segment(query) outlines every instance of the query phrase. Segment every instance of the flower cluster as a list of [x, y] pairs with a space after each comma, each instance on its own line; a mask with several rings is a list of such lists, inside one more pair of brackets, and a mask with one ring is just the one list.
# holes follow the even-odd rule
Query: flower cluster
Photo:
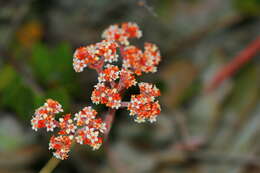
[[96, 44], [88, 45], [90, 46], [81, 47], [76, 50], [74, 54], [73, 65], [75, 71], [77, 72], [81, 72], [83, 71], [85, 67], [89, 66], [91, 68], [95, 68], [98, 66], [103, 65], [104, 62], [112, 62], [117, 61], [118, 56], [116, 53], [116, 49], [118, 46], [118, 44], [114, 42], [106, 40], [104, 40], [101, 42]]
[[95, 87], [94, 91], [92, 92], [92, 96], [91, 98], [93, 103], [98, 104], [106, 104], [107, 107], [115, 108], [116, 109], [120, 108], [121, 104], [121, 96], [116, 88], [112, 89], [108, 87], [103, 83], [98, 83]]
[[36, 132], [40, 128], [45, 128], [49, 131], [53, 131], [55, 127], [59, 129], [58, 136], [52, 136], [49, 145], [49, 149], [55, 149], [54, 156], [62, 160], [67, 158], [72, 144], [75, 142], [81, 144], [86, 144], [90, 146], [94, 149], [98, 149], [102, 143], [102, 138], [100, 137], [100, 133], [104, 133], [106, 129], [105, 123], [99, 118], [96, 118], [97, 112], [90, 107], [86, 107], [78, 113], [77, 112], [72, 120], [71, 114], [67, 114], [62, 116], [57, 121], [55, 115], [63, 111], [60, 104], [56, 101], [48, 99], [44, 105], [36, 110], [35, 115], [31, 121], [32, 127]]
[[118, 24], [112, 25], [103, 32], [102, 37], [103, 38], [109, 40], [118, 42], [123, 45], [129, 45], [129, 43], [128, 39], [131, 38], [140, 38], [142, 35], [142, 33], [137, 24], [130, 22], [126, 23], [122, 23], [121, 26], [117, 25]]
[[[130, 115], [136, 115], [135, 121], [139, 122], [143, 122], [147, 121], [154, 122], [160, 113], [160, 106], [157, 100], [156, 102], [154, 98], [159, 96], [160, 92], [156, 87], [151, 84], [145, 83], [139, 83], [140, 95], [131, 95], [131, 100], [128, 102], [122, 102], [122, 95], [125, 90], [137, 84], [135, 75], [141, 75], [144, 73], [153, 72], [157, 72], [157, 66], [161, 59], [160, 53], [158, 48], [155, 44], [146, 42], [144, 45], [144, 51], [135, 46], [129, 44], [129, 39], [134, 38], [139, 38], [143, 35], [136, 23], [127, 23], [112, 25], [103, 32], [102, 36], [105, 40], [95, 44], [95, 48], [93, 52], [88, 51], [86, 54], [82, 48], [77, 49], [74, 55], [74, 59], [79, 60], [80, 55], [84, 54], [84, 58], [85, 63], [84, 67], [96, 57], [95, 62], [91, 64], [91, 68], [94, 68], [98, 73], [98, 82], [95, 86], [91, 98], [93, 103], [98, 104], [103, 104], [112, 109], [118, 109], [125, 106], [130, 111]], [[119, 56], [118, 53], [122, 59], [122, 65], [121, 69], [117, 66], [110, 63], [117, 62]], [[103, 54], [106, 52], [112, 57], [111, 61], [107, 61], [108, 58]], [[74, 69], [78, 72], [83, 70], [77, 70], [78, 66], [74, 64]], [[99, 46], [105, 43], [113, 46]], [[91, 45], [85, 48], [91, 47], [91, 51], [93, 46]]]
[[[154, 122], [160, 113], [160, 106], [157, 100], [156, 102], [154, 97], [158, 97], [160, 94], [159, 90], [151, 84], [145, 83], [139, 83], [140, 95], [131, 95], [131, 100], [128, 102], [122, 102], [122, 95], [126, 89], [137, 84], [136, 75], [142, 75], [143, 73], [156, 72], [157, 70], [157, 66], [161, 60], [160, 51], [156, 45], [148, 42], [144, 44], [144, 51], [135, 46], [129, 44], [129, 39], [134, 38], [141, 38], [142, 33], [137, 24], [130, 22], [126, 23], [116, 24], [109, 27], [103, 32], [102, 37], [104, 40], [99, 43], [81, 48], [77, 49], [74, 54], [74, 68], [76, 72], [82, 71], [84, 67], [88, 66], [96, 70], [98, 74], [98, 82], [95, 86], [91, 98], [92, 102], [96, 104], [103, 104], [112, 109], [118, 109], [122, 107], [127, 107], [130, 112], [130, 115], [136, 115], [135, 121], [140, 122], [145, 122], [145, 120], [152, 122]], [[122, 65], [121, 70], [119, 66], [111, 64], [118, 61], [119, 54], [122, 59]], [[83, 65], [77, 65], [83, 63]]]
[[[129, 22], [118, 25], [112, 25], [103, 32], [102, 36], [103, 40], [97, 43], [81, 47], [76, 50], [73, 57], [73, 67], [76, 72], [82, 72], [87, 67], [95, 70], [98, 74], [98, 83], [96, 84], [92, 93], [91, 99], [94, 104], [104, 104], [109, 108], [109, 112], [115, 112], [117, 109], [125, 107], [130, 111], [130, 115], [135, 117], [135, 122], [146, 122], [144, 121], [154, 122], [161, 111], [159, 103], [155, 100], [160, 94], [159, 88], [151, 84], [142, 82], [137, 82], [136, 77], [146, 73], [157, 71], [157, 66], [161, 59], [160, 51], [156, 45], [152, 43], [145, 43], [143, 50], [129, 43], [129, 39], [142, 37], [142, 33], [137, 24]], [[77, 113], [72, 118], [71, 114], [66, 114], [57, 120], [55, 115], [63, 111], [61, 105], [56, 101], [48, 99], [45, 105], [36, 110], [35, 115], [31, 120], [32, 128], [37, 131], [40, 128], [46, 128], [48, 132], [58, 128], [58, 136], [52, 136], [50, 140], [49, 149], [55, 150], [54, 155], [60, 159], [67, 159], [71, 146], [75, 143], [90, 145], [93, 149], [98, 149], [101, 145], [103, 141], [103, 137], [107, 135], [111, 126], [111, 119], [106, 117], [106, 125], [100, 118], [96, 118], [97, 112], [90, 107], [86, 107]], [[122, 101], [124, 92], [129, 88], [136, 85], [138, 84], [140, 92], [139, 94], [132, 95], [130, 101]], [[115, 65], [118, 61], [121, 57], [122, 66]], [[105, 134], [103, 136], [99, 134]]]
[[130, 103], [128, 105], [128, 110], [130, 111], [130, 115], [136, 115], [135, 121], [138, 122], [145, 122], [145, 120], [147, 120], [151, 122], [155, 122], [157, 117], [159, 114], [161, 109], [159, 104], [158, 101], [155, 101], [155, 97], [156, 97], [160, 96], [160, 92], [158, 88], [157, 88], [151, 84], [145, 83], [139, 83], [140, 94], [136, 95], [132, 95]]
[[31, 119], [32, 129], [36, 131], [40, 128], [46, 128], [48, 132], [49, 131], [53, 131], [56, 126], [57, 128], [57, 121], [56, 121], [54, 116], [59, 113], [62, 112], [63, 112], [63, 110], [61, 106], [58, 102], [51, 99], [48, 99], [44, 105], [39, 108], [35, 111], [35, 116]]
[[126, 46], [123, 50], [123, 67], [128, 69], [132, 69], [135, 73], [135, 74], [140, 75], [142, 74], [142, 72], [148, 73], [149, 72], [156, 72], [157, 70], [156, 66], [159, 64], [161, 57], [160, 58], [160, 53], [157, 46], [155, 44], [149, 43], [145, 43], [144, 47], [145, 51], [144, 52], [135, 46]]
[[112, 64], [107, 64], [105, 69], [103, 71], [99, 73], [99, 77], [98, 78], [99, 82], [103, 82], [107, 81], [110, 82], [114, 81], [119, 78], [119, 70], [118, 66], [110, 65]]

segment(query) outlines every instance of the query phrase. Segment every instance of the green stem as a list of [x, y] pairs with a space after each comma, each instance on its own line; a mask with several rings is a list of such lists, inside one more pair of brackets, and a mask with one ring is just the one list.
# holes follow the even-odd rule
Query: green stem
[[54, 157], [52, 157], [45, 165], [40, 171], [39, 173], [51, 173], [57, 166], [60, 162], [60, 160]]

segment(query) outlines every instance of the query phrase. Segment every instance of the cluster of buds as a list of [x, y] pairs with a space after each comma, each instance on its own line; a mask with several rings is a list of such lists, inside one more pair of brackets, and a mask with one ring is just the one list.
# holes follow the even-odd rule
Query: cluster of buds
[[[92, 93], [91, 99], [94, 104], [105, 104], [109, 109], [114, 111], [120, 108], [126, 108], [130, 111], [130, 115], [133, 116], [136, 122], [155, 122], [157, 117], [160, 113], [161, 109], [156, 97], [160, 96], [160, 90], [151, 84], [142, 82], [137, 82], [136, 77], [149, 72], [153, 73], [157, 71], [157, 66], [161, 59], [160, 53], [158, 48], [155, 44], [149, 43], [144, 43], [144, 51], [135, 46], [129, 44], [129, 39], [134, 38], [140, 38], [142, 33], [137, 24], [129, 22], [118, 25], [113, 25], [106, 29], [102, 35], [103, 40], [99, 43], [93, 44], [76, 49], [73, 59], [73, 67], [76, 72], [82, 72], [87, 67], [96, 70], [98, 74], [98, 83], [96, 84]], [[86, 144], [90, 146], [94, 149], [98, 149], [101, 145], [103, 140], [99, 133], [107, 134], [112, 124], [105, 124], [100, 118], [96, 118], [97, 112], [90, 107], [86, 107], [71, 118], [71, 114], [67, 114], [57, 120], [55, 119], [55, 115], [63, 111], [59, 103], [50, 99], [43, 106], [36, 110], [35, 115], [31, 121], [33, 129], [46, 128], [49, 132], [59, 127], [58, 136], [51, 137], [49, 148], [55, 150], [54, 156], [61, 159], [67, 159], [72, 143]], [[122, 101], [122, 96], [126, 90], [137, 84], [139, 85], [140, 94], [132, 95], [130, 101]], [[120, 67], [112, 63], [118, 62], [120, 56], [123, 65]]]
[[147, 120], [151, 122], [155, 122], [157, 117], [160, 112], [160, 106], [158, 102], [159, 101], [155, 101], [155, 97], [158, 97], [160, 94], [160, 90], [151, 84], [147, 83], [140, 82], [142, 83], [139, 83], [140, 94], [136, 95], [133, 95], [132, 94], [130, 103], [128, 105], [128, 110], [130, 111], [130, 115], [137, 115], [135, 119], [136, 122], [145, 122], [145, 120]]
[[57, 133], [59, 136], [52, 136], [50, 140], [49, 149], [55, 150], [54, 155], [55, 157], [63, 160], [67, 158], [71, 147], [74, 142], [81, 144], [86, 144], [92, 147], [94, 150], [100, 147], [102, 143], [102, 138], [100, 137], [100, 133], [104, 133], [106, 129], [105, 123], [99, 118], [96, 118], [97, 112], [90, 107], [85, 107], [79, 112], [74, 115], [74, 118], [71, 117], [71, 114], [66, 114], [59, 118], [56, 117], [56, 113], [57, 114], [64, 111], [61, 106], [58, 102], [51, 99], [48, 99], [44, 105], [36, 110], [34, 115], [31, 121], [32, 127], [35, 131], [42, 128], [46, 128], [47, 131], [54, 131], [55, 128], [59, 129]]

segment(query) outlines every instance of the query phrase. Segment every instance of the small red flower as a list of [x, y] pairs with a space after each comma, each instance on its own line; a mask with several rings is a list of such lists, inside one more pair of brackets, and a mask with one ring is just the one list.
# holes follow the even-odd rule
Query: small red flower
[[123, 87], [127, 89], [132, 86], [136, 85], [136, 83], [137, 83], [133, 72], [129, 70], [125, 69], [123, 69], [120, 71], [120, 75], [121, 85], [123, 85]]
[[157, 98], [160, 94], [160, 91], [154, 86], [152, 84], [144, 83], [139, 83], [140, 94], [138, 95], [132, 95], [131, 100], [128, 106], [128, 110], [130, 111], [130, 115], [134, 116], [135, 114], [136, 116], [135, 121], [140, 123], [141, 122], [145, 122], [145, 120], [147, 120], [151, 122], [155, 122], [157, 117], [160, 113], [161, 109], [159, 104], [158, 101], [154, 101], [155, 99], [156, 96]]
[[140, 38], [142, 35], [142, 33], [139, 28], [137, 24], [130, 22], [126, 23], [123, 23], [121, 26], [121, 27], [118, 25], [112, 25], [103, 32], [102, 37], [108, 40], [111, 40], [116, 41], [123, 45], [129, 45], [128, 37], [129, 38]]
[[123, 31], [124, 31], [129, 38], [140, 38], [142, 36], [142, 32], [141, 31], [136, 23], [128, 22], [124, 23], [122, 23], [122, 27], [121, 25]]
[[140, 91], [140, 93], [144, 95], [150, 99], [152, 102], [155, 98], [156, 97], [160, 96], [160, 90], [155, 86], [151, 84], [143, 82], [142, 82], [138, 84]]
[[88, 45], [90, 46], [82, 47], [77, 49], [74, 54], [73, 65], [75, 71], [78, 72], [82, 72], [87, 65], [92, 64], [94, 64], [98, 62], [99, 61], [99, 57], [97, 56], [98, 50], [97, 50], [95, 45]]
[[143, 71], [144, 72], [146, 73], [151, 72], [156, 72], [157, 70], [156, 66], [159, 64], [161, 58], [160, 53], [157, 46], [155, 44], [149, 43], [145, 43], [144, 49], [146, 50], [143, 52], [138, 48], [134, 46], [126, 46], [123, 51], [123, 67], [125, 68], [132, 69], [137, 75], [141, 75]]
[[161, 56], [158, 48], [155, 44], [149, 43], [145, 43], [144, 48], [145, 50], [141, 61], [145, 63], [144, 64], [142, 70], [144, 72], [149, 73], [147, 72], [151, 72], [153, 73], [157, 71], [157, 67], [156, 67], [159, 63], [161, 59]]
[[109, 107], [116, 109], [119, 109], [121, 105], [121, 96], [116, 88], [112, 89], [108, 89], [106, 92], [107, 97], [107, 101], [106, 106]]
[[50, 140], [49, 147], [49, 149], [52, 149], [56, 151], [52, 154], [57, 158], [63, 160], [68, 158], [68, 154], [70, 150], [72, 144], [73, 138], [73, 136], [56, 136], [58, 137], [52, 136]]
[[92, 93], [91, 99], [93, 103], [98, 104], [106, 104], [108, 102], [107, 95], [107, 90], [109, 90], [109, 88], [104, 85], [106, 84], [102, 83], [99, 83], [93, 87], [95, 88], [94, 91]]
[[99, 65], [101, 64], [102, 66], [103, 62], [112, 62], [117, 61], [118, 56], [117, 53], [116, 49], [118, 46], [119, 45], [115, 42], [106, 40], [102, 40], [104, 41], [98, 43], [76, 49], [75, 54], [74, 52], [73, 64], [74, 70], [77, 72], [81, 72], [83, 71], [85, 67], [90, 66], [88, 67], [94, 68]]
[[143, 54], [142, 50], [136, 47], [137, 46], [126, 46], [123, 50], [123, 66], [124, 68], [133, 70], [137, 75], [141, 75], [142, 68], [142, 64], [145, 64], [140, 62], [143, 56]]
[[56, 126], [57, 126], [57, 122], [54, 117], [57, 113], [63, 112], [63, 110], [61, 106], [58, 102], [51, 99], [48, 99], [44, 105], [36, 110], [34, 116], [31, 121], [32, 127], [32, 129], [36, 131], [40, 128], [46, 128], [47, 131], [53, 131]]
[[110, 62], [108, 63], [116, 62], [118, 59], [117, 48], [119, 47], [117, 43], [113, 41], [104, 40], [101, 42], [96, 44], [96, 46], [98, 50], [98, 55], [101, 57], [103, 57], [105, 62]]
[[110, 82], [114, 81], [119, 78], [119, 69], [118, 67], [113, 65], [107, 64], [104, 70], [100, 73], [98, 78], [99, 82]]
[[106, 87], [104, 83], [98, 83], [95, 87], [94, 91], [92, 92], [92, 96], [91, 98], [93, 103], [97, 104], [101, 103], [102, 104], [106, 104], [106, 106], [117, 109], [121, 106], [121, 96], [116, 88], [112, 89], [108, 87]]

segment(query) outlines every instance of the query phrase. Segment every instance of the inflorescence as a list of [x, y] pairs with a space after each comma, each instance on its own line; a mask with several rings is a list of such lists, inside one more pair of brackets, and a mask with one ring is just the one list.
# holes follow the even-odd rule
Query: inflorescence
[[[155, 44], [149, 43], [144, 43], [144, 51], [135, 46], [129, 44], [129, 38], [140, 38], [142, 33], [137, 24], [129, 22], [118, 25], [112, 25], [103, 32], [102, 36], [103, 40], [99, 43], [93, 44], [76, 49], [73, 60], [73, 67], [76, 72], [82, 72], [87, 67], [96, 70], [98, 74], [98, 82], [94, 87], [92, 94], [91, 99], [94, 104], [104, 104], [108, 107], [113, 110], [126, 107], [130, 111], [130, 115], [134, 116], [134, 120], [139, 123], [147, 121], [151, 122], [155, 122], [157, 117], [160, 113], [161, 109], [156, 97], [160, 96], [160, 91], [155, 85], [143, 82], [137, 82], [135, 77], [149, 72], [153, 73], [157, 71], [157, 66], [161, 59], [160, 53], [158, 48]], [[47, 131], [54, 131], [55, 128], [59, 129], [56, 136], [51, 137], [49, 145], [49, 149], [55, 149], [54, 156], [62, 160], [67, 158], [71, 147], [74, 143], [90, 145], [94, 150], [99, 148], [103, 141], [104, 134], [110, 125], [103, 122], [101, 118], [97, 118], [97, 112], [89, 106], [84, 108], [72, 117], [71, 114], [66, 114], [57, 119], [55, 115], [63, 112], [62, 106], [56, 101], [48, 99], [44, 105], [36, 110], [35, 114], [31, 121], [32, 127], [35, 131], [41, 128], [46, 128]], [[140, 94], [131, 95], [131, 101], [122, 101], [122, 95], [127, 89], [138, 84]], [[113, 65], [112, 63], [118, 62], [120, 56], [122, 62], [122, 66]]]

